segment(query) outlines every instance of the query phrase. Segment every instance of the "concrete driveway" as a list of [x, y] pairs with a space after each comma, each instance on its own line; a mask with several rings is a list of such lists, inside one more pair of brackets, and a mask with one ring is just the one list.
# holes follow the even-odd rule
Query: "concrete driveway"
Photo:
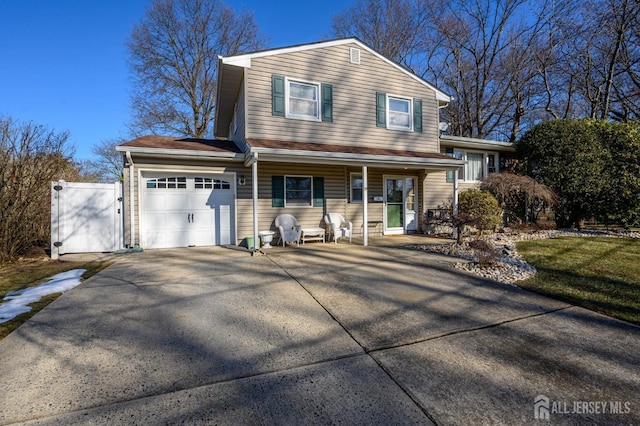
[[467, 275], [451, 268], [449, 258], [393, 247], [317, 244], [294, 248], [274, 248], [265, 256], [250, 257], [246, 252], [222, 248], [199, 248], [149, 251], [121, 256], [116, 263], [64, 295], [0, 343], [0, 423], [40, 424], [535, 424], [534, 399], [538, 401], [538, 414], [550, 416], [551, 424], [640, 424], [640, 328], [508, 286]]

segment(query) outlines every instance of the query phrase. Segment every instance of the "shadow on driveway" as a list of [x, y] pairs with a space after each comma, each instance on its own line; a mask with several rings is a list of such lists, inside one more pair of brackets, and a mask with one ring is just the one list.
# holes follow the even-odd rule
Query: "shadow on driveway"
[[[534, 398], [547, 396], [552, 423], [640, 423], [639, 328], [509, 286], [477, 278], [450, 268], [451, 258], [386, 247], [369, 248], [342, 244], [311, 244], [270, 251], [266, 256], [250, 257], [248, 253], [220, 248], [198, 248], [148, 251], [128, 255], [60, 298], [0, 343], [0, 387], [7, 390], [0, 399], [1, 423], [32, 421], [37, 424], [102, 423], [347, 424], [448, 424], [534, 424]], [[576, 402], [605, 401], [605, 412], [553, 413], [554, 402], [565, 402], [570, 409]], [[612, 414], [614, 406], [630, 412]]]

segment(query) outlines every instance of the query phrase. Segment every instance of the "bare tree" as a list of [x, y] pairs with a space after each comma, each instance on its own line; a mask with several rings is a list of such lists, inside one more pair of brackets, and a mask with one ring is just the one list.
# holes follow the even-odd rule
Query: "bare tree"
[[115, 147], [127, 141], [123, 138], [116, 138], [112, 139], [106, 139], [93, 146], [92, 151], [96, 159], [89, 162], [88, 167], [96, 176], [96, 180], [107, 183], [116, 181], [123, 182], [123, 161], [122, 154], [116, 151]]
[[334, 35], [341, 38], [355, 36], [368, 44], [381, 54], [401, 65], [413, 70], [422, 65], [416, 60], [420, 53], [424, 35], [427, 31], [429, 21], [425, 0], [357, 0], [354, 4], [344, 11], [334, 16], [332, 26]]
[[[623, 120], [639, 119], [640, 89], [636, 82], [640, 82], [640, 45], [638, 35], [640, 12], [640, 3], [636, 0], [590, 0], [572, 4], [572, 11], [556, 21], [555, 29], [554, 55], [557, 59], [555, 70], [551, 70], [552, 78], [562, 82], [561, 86], [549, 87], [549, 99], [553, 96], [556, 100], [555, 108], [551, 105], [550, 112], [554, 118], [574, 117], [611, 118]], [[563, 98], [571, 100], [571, 105], [565, 108], [556, 101]], [[564, 109], [568, 114], [557, 113]]]
[[444, 69], [429, 71], [442, 79], [437, 83], [455, 98], [448, 110], [451, 132], [456, 135], [483, 138], [489, 136], [500, 139], [515, 140], [519, 134], [527, 113], [536, 108], [542, 92], [534, 59], [538, 50], [543, 47], [542, 40], [544, 25], [542, 12], [546, 7], [546, 3], [537, 4], [535, 10], [531, 9], [533, 3], [522, 0], [500, 0], [492, 1], [457, 0], [432, 3], [432, 19], [443, 42], [440, 48], [442, 61], [433, 64]]
[[535, 3], [537, 9], [532, 13], [533, 2], [524, 0], [432, 0], [357, 0], [353, 6], [335, 17], [333, 23], [334, 33], [339, 36], [356, 35], [385, 55], [438, 86], [453, 97], [451, 104], [444, 112], [450, 124], [450, 132], [455, 135], [483, 138], [489, 136], [515, 140], [526, 123], [526, 115], [535, 109], [543, 98], [544, 88], [534, 59], [536, 51], [545, 45], [541, 43], [544, 24], [541, 11], [548, 5], [545, 0]]
[[128, 41], [130, 56], [130, 66], [134, 82], [132, 101], [134, 116], [132, 127], [135, 133], [147, 132], [164, 133], [201, 138], [211, 133], [214, 114], [218, 55], [230, 55], [261, 48], [264, 44], [252, 14], [248, 12], [237, 13], [219, 0], [152, 0], [141, 23], [135, 26]]
[[11, 118], [1, 118], [0, 123], [0, 261], [6, 261], [24, 252], [33, 246], [47, 242], [50, 234], [50, 181], [73, 178], [78, 174], [71, 159], [72, 152], [67, 144], [69, 132], [57, 133], [44, 127], [28, 122], [19, 122]]

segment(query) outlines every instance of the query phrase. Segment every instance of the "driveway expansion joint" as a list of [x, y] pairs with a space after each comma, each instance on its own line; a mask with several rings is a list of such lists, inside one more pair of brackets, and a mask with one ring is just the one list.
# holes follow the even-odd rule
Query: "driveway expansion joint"
[[363, 346], [365, 353], [369, 354], [377, 352], [409, 346], [446, 337], [461, 334], [498, 327], [507, 324], [542, 316], [569, 309], [576, 307], [574, 304], [543, 311], [532, 314], [500, 321], [494, 323], [461, 329], [459, 329], [437, 334], [424, 338], [400, 343], [369, 348]]

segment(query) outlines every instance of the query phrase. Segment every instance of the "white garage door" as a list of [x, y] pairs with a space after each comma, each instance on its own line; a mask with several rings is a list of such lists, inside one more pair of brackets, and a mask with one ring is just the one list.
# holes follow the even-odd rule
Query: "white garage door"
[[157, 173], [143, 173], [142, 220], [142, 240], [144, 248], [162, 248], [213, 245], [235, 244], [235, 198], [234, 177], [230, 175], [197, 175]]

